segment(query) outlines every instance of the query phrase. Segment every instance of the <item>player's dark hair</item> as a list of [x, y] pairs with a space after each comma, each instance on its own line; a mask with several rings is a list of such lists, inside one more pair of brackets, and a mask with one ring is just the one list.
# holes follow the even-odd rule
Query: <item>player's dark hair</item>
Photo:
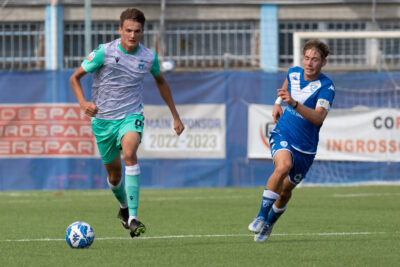
[[129, 8], [127, 9], [121, 13], [120, 18], [120, 25], [121, 29], [125, 20], [132, 20], [136, 22], [139, 22], [144, 28], [145, 20], [146, 20], [143, 12], [135, 8]]
[[310, 49], [314, 49], [318, 51], [320, 54], [323, 60], [328, 57], [330, 51], [328, 45], [318, 40], [308, 40], [304, 45], [302, 51], [303, 49], [303, 55], [305, 55], [306, 51]]

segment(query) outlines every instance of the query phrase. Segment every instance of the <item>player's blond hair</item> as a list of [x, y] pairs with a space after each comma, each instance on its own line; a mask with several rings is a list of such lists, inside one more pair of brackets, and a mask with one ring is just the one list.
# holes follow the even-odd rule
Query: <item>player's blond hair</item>
[[314, 49], [318, 51], [321, 56], [321, 57], [323, 60], [327, 58], [329, 54], [329, 47], [325, 43], [315, 39], [314, 40], [310, 40], [305, 43], [302, 50], [303, 51], [303, 55], [305, 55], [306, 51], [310, 49]]

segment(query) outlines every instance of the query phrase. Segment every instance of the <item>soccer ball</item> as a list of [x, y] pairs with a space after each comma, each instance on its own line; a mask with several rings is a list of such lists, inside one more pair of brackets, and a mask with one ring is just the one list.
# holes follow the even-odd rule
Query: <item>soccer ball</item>
[[175, 69], [175, 65], [174, 61], [170, 60], [166, 60], [162, 62], [161, 66], [161, 70], [164, 72], [171, 72]]
[[89, 248], [93, 242], [95, 237], [95, 234], [93, 229], [88, 223], [80, 221], [77, 221], [68, 226], [67, 230], [66, 231], [65, 237], [68, 244], [71, 248]]

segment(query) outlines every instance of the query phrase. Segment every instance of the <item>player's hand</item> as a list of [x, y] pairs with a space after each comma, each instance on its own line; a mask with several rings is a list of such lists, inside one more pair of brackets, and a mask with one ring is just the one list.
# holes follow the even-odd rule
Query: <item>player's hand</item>
[[176, 118], [178, 119], [174, 119], [174, 129], [178, 136], [183, 132], [184, 128], [184, 126], [180, 119], [181, 118]]
[[289, 92], [286, 88], [281, 88], [276, 91], [278, 91], [277, 95], [281, 97], [283, 102], [284, 102], [292, 106], [295, 105], [295, 101], [296, 102], [291, 96]]
[[92, 102], [86, 102], [81, 105], [81, 108], [84, 112], [84, 114], [90, 117], [94, 117], [97, 114], [98, 110], [96, 105]]
[[274, 104], [272, 115], [275, 123], [277, 123], [280, 118], [280, 116], [281, 116], [283, 112], [281, 107], [282, 106], [278, 104]]

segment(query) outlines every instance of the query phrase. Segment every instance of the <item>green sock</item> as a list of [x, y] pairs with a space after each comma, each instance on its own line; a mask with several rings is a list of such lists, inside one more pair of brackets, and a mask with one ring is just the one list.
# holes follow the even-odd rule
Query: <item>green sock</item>
[[115, 186], [110, 183], [107, 178], [107, 180], [109, 185], [114, 195], [119, 202], [121, 207], [126, 207], [127, 205], [127, 196], [126, 194], [124, 182], [122, 178], [118, 185]]
[[133, 166], [126, 166], [125, 178], [126, 182], [126, 190], [128, 201], [129, 215], [132, 216], [137, 216], [137, 212], [139, 200], [140, 182], [140, 169], [138, 164], [137, 164]]

